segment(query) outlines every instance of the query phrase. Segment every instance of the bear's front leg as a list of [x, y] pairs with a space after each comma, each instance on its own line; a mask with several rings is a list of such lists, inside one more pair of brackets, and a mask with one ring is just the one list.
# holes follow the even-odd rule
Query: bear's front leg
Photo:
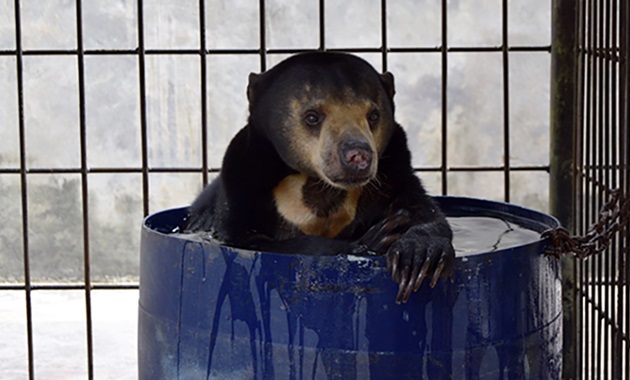
[[413, 291], [417, 291], [425, 279], [429, 278], [431, 287], [435, 286], [440, 276], [447, 276], [451, 274], [455, 257], [455, 253], [450, 237], [435, 234], [436, 224], [445, 222], [433, 222], [426, 225], [414, 225], [398, 239], [391, 244], [386, 254], [388, 271], [399, 285], [399, 289], [396, 300], [398, 303], [407, 301]]
[[355, 254], [382, 255], [388, 251], [391, 245], [403, 235], [411, 226], [411, 213], [405, 209], [401, 209], [377, 223], [368, 230], [359, 240], [355, 242], [356, 246]]

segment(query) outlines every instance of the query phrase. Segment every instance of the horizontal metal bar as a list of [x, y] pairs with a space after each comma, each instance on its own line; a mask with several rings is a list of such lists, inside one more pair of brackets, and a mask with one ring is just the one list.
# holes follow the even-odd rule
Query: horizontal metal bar
[[510, 46], [507, 51], [514, 52], [551, 52], [551, 46], [542, 45], [540, 46]]
[[[62, 283], [50, 283], [48, 284], [31, 284], [30, 290], [85, 290], [86, 288], [85, 284]], [[89, 288], [91, 290], [116, 290], [139, 289], [139, 283], [121, 283], [117, 284], [105, 283], [92, 283]], [[26, 287], [22, 284], [0, 283], [0, 291], [24, 291]]]
[[[26, 170], [26, 174], [78, 174], [82, 173], [82, 168], [34, 168]], [[143, 173], [143, 169], [139, 167], [131, 168], [126, 168], [92, 168], [87, 170], [87, 174], [113, 174], [136, 173]], [[491, 171], [504, 171], [506, 167], [500, 166], [454, 166], [446, 169], [450, 172], [468, 172]], [[200, 173], [204, 171], [201, 167], [183, 167], [179, 168], [175, 167], [171, 168], [162, 167], [158, 168], [148, 168], [149, 173]], [[510, 166], [510, 171], [544, 171], [549, 172], [549, 165], [541, 165], [539, 166]], [[435, 172], [442, 171], [442, 167], [416, 167], [413, 171], [420, 172]], [[20, 174], [20, 169], [15, 168], [0, 168], [0, 175], [5, 174]], [[207, 173], [219, 173], [221, 168], [209, 168]]]
[[[505, 166], [465, 166], [461, 167], [451, 167], [447, 168], [447, 171], [452, 172], [480, 172], [486, 171], [490, 172], [495, 171], [504, 171], [506, 170]], [[542, 165], [540, 166], [510, 166], [509, 169], [510, 172], [517, 171], [544, 171], [549, 172], [549, 165]]]
[[[142, 54], [138, 48], [133, 49], [86, 49], [82, 54], [87, 56], [94, 55], [137, 55], [141, 54], [150, 55], [260, 55], [260, 49], [209, 49], [205, 50], [199, 49], [146, 49]], [[25, 56], [49, 56], [78, 55], [79, 51], [75, 49], [32, 49], [21, 52]], [[446, 52], [458, 53], [501, 52], [504, 50], [501, 46], [488, 46], [484, 47], [474, 46], [467, 47], [463, 46], [455, 46], [446, 48]], [[417, 47], [413, 48], [399, 47], [392, 47], [385, 50], [386, 53], [438, 53], [442, 52], [442, 47], [438, 46], [432, 46], [430, 47]], [[540, 45], [538, 46], [511, 46], [506, 49], [510, 52], [551, 52], [551, 47], [547, 45]], [[383, 53], [383, 49], [379, 47], [373, 48], [344, 48], [326, 49], [329, 51], [334, 51], [356, 53]], [[276, 55], [291, 54], [316, 50], [314, 49], [267, 49], [266, 54]], [[0, 56], [14, 56], [17, 54], [16, 50], [0, 50]]]
[[[26, 174], [78, 174], [82, 173], [82, 168], [34, 168], [26, 170]], [[102, 174], [137, 173], [143, 173], [143, 168], [92, 168], [87, 170], [87, 174]], [[180, 168], [174, 167], [172, 168], [150, 168], [148, 173], [198, 173], [202, 172], [202, 167], [182, 167]], [[19, 169], [13, 168], [0, 168], [0, 174], [18, 174], [20, 173]], [[218, 168], [209, 168], [208, 173], [217, 173], [221, 170]]]

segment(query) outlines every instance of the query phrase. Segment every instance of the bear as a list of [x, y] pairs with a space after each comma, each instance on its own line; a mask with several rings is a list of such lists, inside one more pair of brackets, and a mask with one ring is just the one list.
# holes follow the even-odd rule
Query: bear
[[440, 277], [446, 277], [451, 273], [455, 255], [452, 243], [452, 231], [443, 213], [413, 171], [405, 130], [394, 119], [394, 76], [388, 72], [380, 74], [365, 60], [349, 53], [319, 51], [295, 54], [262, 74], [250, 74], [247, 89], [249, 113], [247, 124], [233, 138], [227, 148], [219, 175], [204, 189], [191, 206], [181, 230], [188, 233], [205, 232], [225, 245], [268, 252], [314, 255], [385, 255], [387, 271], [398, 284], [397, 302], [406, 302], [427, 278], [433, 288]]

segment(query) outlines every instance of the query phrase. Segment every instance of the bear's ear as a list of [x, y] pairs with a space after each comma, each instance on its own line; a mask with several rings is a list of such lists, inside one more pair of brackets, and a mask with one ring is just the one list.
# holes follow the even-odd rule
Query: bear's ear
[[257, 93], [257, 88], [261, 78], [261, 74], [251, 73], [250, 72], [248, 79], [247, 94], [248, 100], [250, 104], [253, 104], [255, 97]]
[[386, 73], [381, 74], [381, 81], [390, 99], [393, 99], [395, 92], [394, 78], [393, 74], [389, 72], [384, 72]]

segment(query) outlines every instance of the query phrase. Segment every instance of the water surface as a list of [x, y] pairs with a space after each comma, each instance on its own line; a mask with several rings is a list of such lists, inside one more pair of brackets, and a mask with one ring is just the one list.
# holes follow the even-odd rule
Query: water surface
[[446, 217], [454, 233], [453, 243], [456, 253], [456, 257], [465, 256], [494, 251], [526, 244], [540, 240], [540, 233], [523, 227], [513, 222], [494, 217], [478, 216], [462, 216], [460, 217]]

